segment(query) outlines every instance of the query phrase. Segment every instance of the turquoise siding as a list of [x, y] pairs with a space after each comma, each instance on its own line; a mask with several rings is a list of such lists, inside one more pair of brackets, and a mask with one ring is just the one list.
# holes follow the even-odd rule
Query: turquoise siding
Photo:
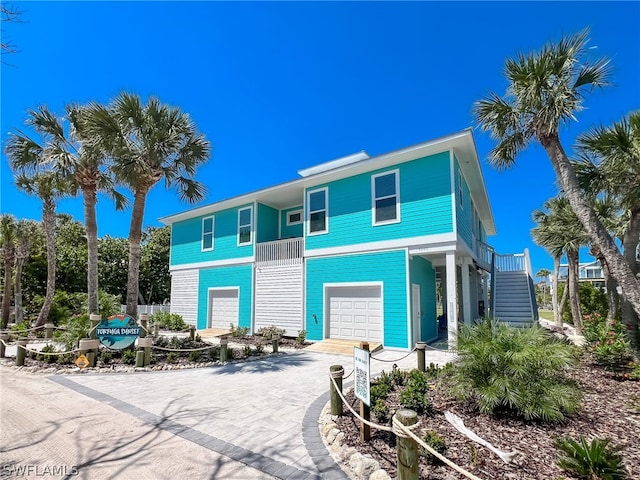
[[252, 328], [252, 317], [253, 281], [252, 277], [253, 267], [249, 264], [245, 265], [240, 265], [207, 269], [201, 269], [199, 273], [198, 304], [198, 311], [197, 328], [202, 329], [207, 328], [208, 289], [216, 287], [239, 287], [239, 326]]
[[408, 324], [406, 272], [406, 253], [403, 249], [394, 251], [308, 259], [306, 265], [306, 324], [307, 335], [310, 340], [320, 340], [324, 338], [325, 323], [324, 287], [324, 283], [373, 282], [383, 282], [384, 336], [384, 345], [388, 347], [408, 348]]
[[463, 198], [462, 207], [460, 205], [458, 192], [459, 190], [459, 179], [458, 175], [459, 167], [458, 161], [454, 158], [455, 197], [456, 219], [456, 223], [458, 235], [466, 242], [469, 247], [473, 249], [472, 232], [472, 224], [473, 220], [472, 209], [472, 203], [469, 189], [463, 175], [462, 178]]
[[280, 238], [284, 239], [294, 237], [298, 238], [303, 236], [303, 227], [304, 223], [296, 225], [287, 226], [287, 213], [292, 211], [299, 210], [303, 209], [302, 205], [282, 210], [281, 213], [281, 234]]
[[[202, 218], [211, 216], [207, 215], [174, 223], [172, 227], [171, 244], [171, 265], [178, 265], [199, 262], [222, 260], [254, 255], [254, 241], [249, 245], [237, 246], [238, 224], [238, 210], [253, 205], [249, 204], [240, 207], [221, 211], [214, 214], [214, 250], [202, 252], [201, 248], [202, 232]], [[254, 236], [255, 234], [255, 210], [254, 212]]]
[[431, 262], [421, 257], [413, 257], [410, 261], [410, 272], [411, 284], [416, 284], [420, 285], [420, 294], [421, 298], [420, 303], [421, 318], [420, 325], [420, 333], [421, 337], [418, 341], [427, 341], [435, 339], [438, 335], [437, 318], [435, 270], [432, 266]]
[[256, 226], [256, 234], [257, 242], [267, 242], [277, 240], [279, 239], [278, 232], [278, 220], [279, 212], [278, 210], [263, 204], [258, 203], [258, 212], [256, 218], [257, 223]]
[[[377, 170], [307, 189], [307, 191], [328, 186], [329, 208], [329, 233], [312, 236], [307, 236], [305, 243], [307, 249], [342, 246], [357, 243], [388, 240], [451, 232], [453, 231], [453, 216], [451, 205], [449, 151], [415, 160], [396, 166]], [[401, 222], [377, 226], [372, 226], [372, 203], [371, 178], [373, 174], [395, 170], [399, 170], [400, 182]]]

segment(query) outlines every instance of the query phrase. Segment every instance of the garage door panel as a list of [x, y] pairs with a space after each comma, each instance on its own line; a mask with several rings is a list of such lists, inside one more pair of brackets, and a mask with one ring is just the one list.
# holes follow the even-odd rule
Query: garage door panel
[[237, 289], [226, 289], [224, 290], [213, 290], [209, 292], [210, 297], [209, 324], [211, 328], [229, 329], [230, 324], [237, 326], [239, 322], [239, 293]]
[[350, 286], [348, 287], [329, 287], [327, 293], [329, 310], [328, 314], [329, 322], [329, 337], [334, 338], [358, 340], [365, 340], [381, 342], [382, 338], [383, 322], [381, 292], [381, 286]]

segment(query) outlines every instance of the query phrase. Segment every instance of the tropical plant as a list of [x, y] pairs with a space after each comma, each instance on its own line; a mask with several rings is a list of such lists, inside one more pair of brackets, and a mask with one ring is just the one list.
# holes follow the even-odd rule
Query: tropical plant
[[493, 414], [502, 411], [511, 411], [527, 419], [554, 422], [563, 420], [566, 414], [574, 413], [579, 408], [580, 392], [576, 385], [564, 377], [564, 373], [576, 363], [577, 357], [572, 346], [538, 326], [517, 329], [488, 318], [475, 325], [463, 327], [458, 338], [458, 356], [448, 380], [452, 393], [462, 400], [474, 403], [482, 413]]
[[589, 443], [584, 436], [580, 436], [577, 441], [569, 437], [556, 439], [555, 445], [564, 455], [557, 460], [557, 464], [566, 471], [576, 474], [579, 478], [589, 480], [622, 480], [627, 478], [623, 463], [623, 458], [620, 452], [622, 448], [610, 446], [610, 439], [593, 438]]
[[192, 120], [177, 108], [164, 105], [156, 98], [150, 98], [144, 106], [138, 96], [124, 92], [114, 99], [107, 108], [95, 103], [88, 106], [86, 134], [95, 140], [101, 151], [113, 160], [111, 170], [119, 183], [125, 184], [132, 192], [134, 199], [129, 234], [129, 251], [126, 313], [135, 317], [137, 311], [141, 252], [142, 226], [146, 199], [151, 189], [163, 179], [166, 187], [176, 187], [181, 200], [196, 202], [204, 197], [205, 187], [193, 179], [198, 166], [210, 157], [210, 144], [197, 130]]
[[70, 318], [63, 324], [65, 329], [57, 339], [65, 346], [65, 351], [69, 351], [77, 348], [80, 340], [84, 338], [88, 338], [89, 332], [91, 328], [91, 324], [89, 319], [89, 315], [85, 313], [86, 314], [77, 315]]
[[544, 267], [543, 269], [541, 269], [536, 273], [536, 277], [537, 277], [541, 279], [542, 294], [542, 305], [546, 305], [546, 280], [552, 272]]
[[10, 309], [12, 297], [12, 286], [13, 270], [15, 258], [15, 219], [12, 215], [4, 214], [0, 216], [0, 246], [4, 269], [4, 284], [1, 315], [2, 328], [6, 328], [9, 322]]
[[415, 411], [419, 414], [431, 414], [433, 409], [432, 403], [428, 396], [428, 392], [429, 388], [426, 376], [418, 370], [412, 370], [409, 375], [406, 387], [399, 395], [398, 398], [399, 403], [404, 407]]
[[34, 129], [41, 136], [41, 143], [34, 141], [26, 134], [19, 130], [11, 134], [6, 150], [13, 170], [21, 174], [32, 176], [45, 171], [53, 172], [82, 191], [88, 252], [88, 263], [87, 279], [89, 302], [88, 313], [98, 313], [97, 226], [96, 214], [97, 192], [102, 190], [114, 199], [117, 209], [124, 208], [127, 199], [114, 190], [112, 179], [105, 168], [105, 159], [99, 149], [94, 146], [93, 139], [85, 134], [83, 126], [85, 122], [87, 109], [72, 104], [66, 107], [66, 119], [59, 118], [45, 106], [40, 106], [35, 110], [29, 110], [26, 125]]
[[617, 372], [625, 370], [632, 359], [632, 353], [629, 342], [626, 337], [625, 326], [616, 320], [608, 321], [600, 313], [594, 313], [585, 317], [585, 324], [584, 335], [587, 348], [593, 355], [597, 363], [610, 370]]
[[16, 323], [22, 322], [24, 318], [23, 298], [22, 289], [22, 279], [24, 266], [30, 254], [34, 242], [37, 236], [42, 233], [38, 226], [37, 222], [23, 219], [17, 222], [15, 229], [15, 278], [14, 285], [15, 307], [15, 319]]
[[177, 331], [185, 330], [188, 326], [181, 315], [175, 313], [163, 312], [158, 312], [149, 316], [149, 324], [158, 324], [161, 329]]
[[[425, 432], [422, 438], [423, 442], [428, 445], [434, 450], [439, 453], [443, 455], [447, 452], [447, 447], [445, 439], [436, 432], [431, 430]], [[421, 454], [425, 455], [430, 463], [438, 463], [439, 461], [436, 456], [426, 450], [427, 449], [421, 448]]]
[[575, 171], [560, 141], [559, 132], [560, 126], [576, 119], [576, 114], [582, 110], [585, 94], [595, 89], [608, 85], [611, 69], [608, 58], [590, 58], [589, 54], [594, 51], [588, 47], [588, 29], [579, 33], [562, 38], [558, 43], [545, 45], [539, 52], [518, 55], [516, 59], [506, 59], [505, 74], [509, 83], [505, 97], [492, 93], [475, 104], [474, 111], [476, 119], [482, 129], [491, 133], [498, 143], [489, 156], [490, 163], [499, 168], [507, 168], [513, 166], [519, 153], [535, 140], [541, 144], [550, 160], [562, 189], [576, 215], [585, 228], [594, 244], [598, 246], [618, 283], [625, 298], [631, 303], [636, 314], [640, 315], [640, 281], [636, 279], [630, 266], [618, 249], [610, 234], [597, 216], [586, 195], [580, 187]]

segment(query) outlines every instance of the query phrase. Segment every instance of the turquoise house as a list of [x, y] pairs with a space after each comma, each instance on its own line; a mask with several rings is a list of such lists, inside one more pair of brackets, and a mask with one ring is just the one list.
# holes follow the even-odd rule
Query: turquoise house
[[486, 238], [495, 234], [495, 226], [471, 129], [374, 157], [361, 152], [298, 171], [300, 179], [161, 218], [162, 222], [171, 226], [171, 310], [198, 328], [228, 328], [232, 324], [258, 331], [262, 327], [276, 325], [292, 336], [305, 329], [309, 340], [320, 341], [329, 338], [370, 341], [383, 344], [386, 348], [411, 349], [417, 341], [431, 341], [444, 336], [454, 346], [459, 323], [472, 323], [494, 304], [488, 297], [488, 282], [496, 257]]

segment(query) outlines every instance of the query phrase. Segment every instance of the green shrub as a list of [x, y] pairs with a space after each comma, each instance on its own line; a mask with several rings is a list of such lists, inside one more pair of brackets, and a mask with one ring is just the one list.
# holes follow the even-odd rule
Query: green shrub
[[300, 344], [304, 344], [306, 340], [307, 332], [305, 329], [299, 331], [297, 337], [296, 336], [296, 341]]
[[245, 337], [248, 333], [250, 328], [246, 327], [238, 327], [231, 323], [230, 326], [230, 332], [232, 336], [233, 337], [237, 338], [241, 338]]
[[593, 438], [590, 443], [581, 435], [577, 441], [569, 437], [557, 439], [555, 445], [564, 455], [557, 460], [557, 464], [565, 470], [579, 476], [579, 478], [591, 480], [621, 480], [627, 478], [619, 448], [610, 446], [610, 439]]
[[105, 365], [110, 364], [113, 358], [113, 354], [111, 350], [105, 348], [100, 351], [100, 353], [98, 359], [101, 362]]
[[191, 340], [187, 337], [181, 337], [175, 336], [170, 338], [172, 339], [169, 342], [169, 347], [175, 349], [188, 349], [192, 347]]
[[52, 344], [46, 344], [41, 350], [41, 354], [37, 354], [36, 357], [37, 360], [43, 361], [47, 363], [55, 363], [57, 359], [55, 355], [42, 355], [42, 353], [55, 353], [56, 349], [54, 345]]
[[88, 338], [91, 325], [88, 314], [85, 314], [73, 316], [64, 324], [65, 330], [59, 335], [58, 339], [64, 346], [66, 351], [72, 350], [78, 346], [80, 339]]
[[281, 337], [286, 333], [286, 330], [277, 328], [274, 324], [273, 326], [259, 328], [257, 334], [268, 340], [272, 339], [274, 335]]
[[423, 373], [417, 370], [412, 370], [409, 375], [406, 387], [400, 394], [398, 398], [400, 405], [406, 408], [414, 410], [419, 414], [428, 413], [426, 414], [431, 414], [433, 410], [432, 404], [428, 396], [428, 391], [429, 389], [426, 377]]
[[181, 315], [175, 313], [163, 312], [158, 312], [149, 316], [149, 324], [155, 323], [159, 324], [161, 329], [165, 330], [180, 331], [185, 330], [188, 326]]
[[627, 339], [624, 325], [619, 321], [608, 322], [602, 315], [597, 313], [584, 316], [584, 335], [588, 351], [592, 353], [597, 363], [607, 369], [617, 372], [625, 369], [632, 358], [632, 353], [630, 344]]
[[27, 331], [30, 329], [30, 325], [28, 321], [23, 321], [21, 322], [16, 324], [12, 326], [12, 331], [15, 336], [22, 337], [27, 337], [29, 332]]
[[257, 343], [255, 346], [255, 354], [258, 355], [262, 354], [264, 351], [264, 345], [261, 343]]
[[390, 375], [391, 379], [396, 386], [401, 387], [405, 385], [408, 377], [408, 373], [397, 368], [394, 368], [391, 373]]
[[178, 354], [175, 352], [170, 352], [167, 356], [166, 361], [167, 363], [172, 364], [177, 362], [178, 358]]
[[126, 364], [131, 365], [135, 364], [136, 358], [136, 353], [137, 352], [132, 349], [127, 349], [122, 351], [122, 362]]
[[[428, 430], [430, 431], [426, 431], [422, 439], [424, 443], [429, 446], [438, 453], [444, 455], [447, 449], [446, 443], [443, 437], [440, 436], [437, 432]], [[439, 463], [440, 461], [437, 457], [425, 449], [421, 447], [421, 452], [427, 459], [431, 463]]]
[[372, 404], [375, 404], [379, 400], [386, 400], [392, 389], [387, 383], [376, 383], [371, 385], [370, 390], [370, 399]]
[[489, 318], [476, 325], [463, 327], [458, 337], [458, 357], [453, 370], [448, 380], [453, 394], [463, 400], [475, 402], [482, 413], [494, 413], [504, 410], [515, 412], [528, 420], [560, 421], [579, 408], [580, 392], [576, 384], [563, 376], [566, 370], [575, 365], [577, 358], [574, 350], [566, 341], [549, 334], [539, 326], [515, 329]]
[[371, 399], [371, 403], [374, 405], [372, 409], [372, 413], [378, 422], [383, 423], [387, 422], [389, 413], [388, 408], [385, 401], [381, 398], [377, 399], [374, 404], [373, 397], [372, 393]]
[[250, 356], [251, 356], [252, 352], [251, 346], [249, 345], [244, 345], [243, 348], [243, 356], [247, 357]]
[[201, 351], [199, 350], [191, 350], [193, 351], [189, 352], [189, 357], [191, 361], [196, 362], [200, 359], [201, 355]]
[[220, 356], [220, 347], [215, 347], [208, 349], [208, 354], [210, 361], [215, 361], [219, 360]]

